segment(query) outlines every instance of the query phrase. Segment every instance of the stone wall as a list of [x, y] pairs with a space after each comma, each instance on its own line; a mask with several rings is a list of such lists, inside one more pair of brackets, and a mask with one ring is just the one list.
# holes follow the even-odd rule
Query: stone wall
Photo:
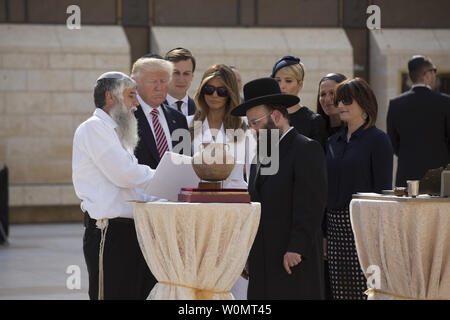
[[[40, 25], [0, 24], [0, 132], [0, 165], [5, 162], [10, 170], [10, 205], [13, 210], [12, 222], [19, 220], [16, 216], [22, 216], [24, 221], [38, 221], [30, 216], [33, 212], [37, 215], [47, 211], [52, 212], [52, 220], [55, 215], [55, 207], [76, 209], [80, 202], [73, 190], [71, 174], [72, 141], [74, 132], [78, 125], [90, 116], [94, 109], [92, 93], [96, 78], [105, 71], [115, 70], [130, 73], [130, 51], [128, 42], [121, 26], [82, 26], [82, 30], [68, 30], [64, 25]], [[153, 27], [151, 34], [152, 52], [163, 54], [170, 49], [181, 46], [191, 49], [198, 63], [190, 93], [194, 95], [203, 73], [207, 67], [214, 63], [232, 64], [240, 69], [244, 83], [256, 78], [270, 75], [274, 61], [287, 54], [299, 56], [306, 66], [305, 84], [300, 96], [303, 104], [315, 110], [318, 80], [328, 72], [341, 72], [349, 76], [353, 74], [352, 48], [343, 30], [327, 28], [303, 29], [269, 28], [195, 28]], [[78, 215], [78, 210], [67, 215]]]
[[300, 93], [301, 103], [316, 111], [316, 100], [319, 80], [326, 74], [330, 72], [340, 72], [349, 76], [353, 76], [353, 49], [343, 29], [331, 28], [239, 28], [153, 27], [151, 31], [151, 51], [163, 55], [169, 50], [176, 47], [184, 47], [190, 50], [196, 59], [197, 67], [189, 94], [194, 97], [204, 71], [211, 65], [217, 63], [223, 63], [236, 66], [240, 71], [242, 78], [243, 84], [256, 78], [270, 75], [275, 62], [284, 55], [297, 55], [305, 65], [305, 81], [303, 89]]
[[130, 49], [122, 26], [82, 26], [81, 30], [69, 30], [63, 25], [0, 24], [0, 108], [0, 163], [6, 163], [10, 170], [10, 203], [11, 207], [66, 205], [76, 205], [80, 203], [73, 190], [71, 174], [72, 146], [73, 135], [78, 125], [90, 116], [95, 108], [92, 96], [96, 78], [105, 71], [116, 70], [129, 73], [130, 67]]

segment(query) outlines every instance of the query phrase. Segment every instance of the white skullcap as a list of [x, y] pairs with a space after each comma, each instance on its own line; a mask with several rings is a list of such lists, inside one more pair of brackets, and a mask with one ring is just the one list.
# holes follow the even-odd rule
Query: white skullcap
[[125, 74], [121, 72], [115, 71], [111, 71], [109, 72], [104, 73], [96, 80], [98, 81], [102, 79], [114, 79], [123, 80], [125, 79], [132, 80], [130, 77]]

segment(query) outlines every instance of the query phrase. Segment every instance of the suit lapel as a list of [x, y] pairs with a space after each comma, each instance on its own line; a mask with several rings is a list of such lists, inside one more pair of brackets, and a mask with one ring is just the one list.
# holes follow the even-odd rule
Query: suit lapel
[[297, 130], [294, 128], [290, 130], [281, 141], [279, 145], [279, 148], [280, 160], [284, 157], [285, 157], [289, 150], [293, 140], [299, 134]]
[[[196, 106], [194, 100], [190, 97], [188, 95], [188, 116], [192, 115], [194, 114], [196, 110]], [[169, 104], [167, 100], [166, 100], [162, 103], [169, 107]]]
[[139, 105], [136, 110], [135, 115], [138, 121], [139, 137], [143, 140], [149, 151], [152, 157], [158, 162], [160, 161], [159, 153], [156, 146], [156, 142], [149, 123], [148, 122], [147, 118], [144, 113], [141, 106]]
[[194, 100], [190, 97], [188, 95], [188, 115], [192, 115], [194, 114], [196, 110], [196, 106]]
[[178, 128], [176, 119], [175, 118], [171, 116], [171, 111], [167, 105], [163, 103], [161, 106], [162, 109], [166, 119], [167, 124], [169, 129], [170, 135], [170, 143], [172, 143], [172, 148], [176, 147], [175, 146], [174, 142], [173, 142], [171, 137], [174, 130], [175, 130]]

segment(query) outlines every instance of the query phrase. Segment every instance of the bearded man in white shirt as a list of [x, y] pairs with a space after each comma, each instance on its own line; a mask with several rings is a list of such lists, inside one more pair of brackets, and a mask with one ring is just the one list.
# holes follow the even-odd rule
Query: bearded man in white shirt
[[129, 201], [138, 199], [138, 193], [149, 193], [148, 186], [154, 172], [149, 166], [138, 164], [133, 152], [138, 142], [137, 123], [134, 112], [138, 103], [136, 96], [137, 84], [125, 74], [118, 72], [108, 72], [98, 78], [94, 93], [96, 109], [92, 117], [81, 124], [75, 132], [73, 146], [72, 177], [76, 194], [81, 200], [81, 208], [84, 213], [85, 232], [83, 240], [83, 249], [89, 275], [89, 299], [146, 299], [156, 282], [147, 265], [140, 249], [136, 233], [133, 216], [133, 204]]

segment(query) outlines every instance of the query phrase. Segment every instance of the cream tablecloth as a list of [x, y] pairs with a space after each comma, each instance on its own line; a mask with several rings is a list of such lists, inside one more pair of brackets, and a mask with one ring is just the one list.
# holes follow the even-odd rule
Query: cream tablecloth
[[234, 299], [229, 291], [240, 275], [244, 267], [258, 228], [260, 213], [260, 203], [247, 204], [235, 203], [187, 203], [165, 202], [152, 202], [150, 203], [136, 203], [134, 214], [138, 238], [142, 251], [151, 271], [158, 281], [150, 294], [150, 299], [162, 300], [177, 300], [184, 299], [188, 300], [201, 299], [223, 300]]
[[409, 202], [374, 200], [352, 199], [350, 206], [350, 215], [360, 264], [367, 278], [369, 274], [365, 273], [370, 265], [379, 266], [380, 274], [380, 286], [378, 293], [372, 290], [368, 298], [373, 300], [392, 299], [450, 299], [450, 200], [446, 202], [428, 201], [413, 201]]

